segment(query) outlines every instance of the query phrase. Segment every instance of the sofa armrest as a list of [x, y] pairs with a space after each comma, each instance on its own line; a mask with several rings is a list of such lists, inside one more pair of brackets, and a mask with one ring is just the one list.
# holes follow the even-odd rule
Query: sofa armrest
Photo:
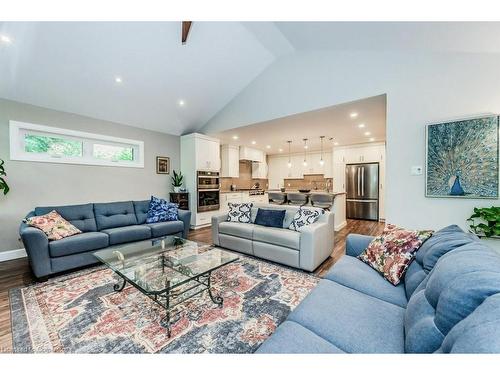
[[374, 237], [365, 235], [355, 234], [349, 234], [346, 239], [346, 254], [350, 256], [356, 257], [362, 253], [368, 246], [371, 241], [372, 241]]
[[179, 209], [178, 212], [178, 219], [182, 221], [184, 225], [183, 238], [187, 238], [189, 232], [190, 226], [191, 215], [191, 211], [187, 210], [183, 210]]
[[212, 240], [214, 244], [218, 246], [220, 245], [219, 238], [219, 223], [227, 221], [228, 214], [226, 213], [224, 214], [216, 215], [212, 216], [211, 220]]
[[299, 264], [301, 269], [312, 272], [325, 260], [332, 254], [334, 247], [334, 225], [333, 220], [318, 222], [300, 228], [300, 245]]
[[[49, 242], [47, 237], [44, 232], [39, 229], [30, 226], [23, 222], [21, 223], [19, 231], [21, 239], [26, 250], [31, 267], [34, 274], [38, 279], [49, 275], [52, 273], [50, 256], [49, 251]], [[33, 216], [31, 212], [26, 217]]]

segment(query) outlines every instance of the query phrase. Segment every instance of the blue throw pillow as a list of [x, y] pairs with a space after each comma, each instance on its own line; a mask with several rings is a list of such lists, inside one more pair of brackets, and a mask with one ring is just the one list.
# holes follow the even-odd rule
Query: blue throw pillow
[[256, 218], [254, 223], [260, 225], [270, 227], [283, 228], [283, 221], [285, 216], [286, 210], [277, 210], [265, 209], [259, 208], [257, 212]]
[[149, 204], [149, 208], [147, 214], [146, 223], [153, 223], [170, 221], [174, 221], [178, 220], [178, 204], [167, 202], [166, 200], [158, 198], [152, 196]]

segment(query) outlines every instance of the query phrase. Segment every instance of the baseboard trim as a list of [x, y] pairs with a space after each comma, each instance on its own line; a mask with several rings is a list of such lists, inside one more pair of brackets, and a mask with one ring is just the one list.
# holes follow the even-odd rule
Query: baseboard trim
[[342, 229], [347, 225], [347, 221], [343, 221], [343, 222], [336, 226], [334, 228], [335, 231], [338, 231]]
[[0, 252], [0, 262], [2, 262], [17, 259], [22, 258], [27, 256], [26, 252], [24, 248], [20, 248], [22, 249], [9, 250], [9, 251]]

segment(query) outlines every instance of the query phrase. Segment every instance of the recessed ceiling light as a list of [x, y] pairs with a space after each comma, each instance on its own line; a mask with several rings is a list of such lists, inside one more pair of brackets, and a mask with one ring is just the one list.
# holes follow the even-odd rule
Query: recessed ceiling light
[[122, 83], [122, 78], [118, 76], [116, 77], [115, 78], [115, 82], [118, 83]]
[[354, 112], [350, 114], [350, 117], [353, 118], [357, 118], [358, 117], [358, 113]]
[[181, 99], [178, 101], [178, 105], [181, 107], [185, 106], [185, 101]]
[[272, 147], [270, 145], [266, 145], [266, 149], [270, 149]]
[[335, 147], [336, 146], [340, 144], [338, 142], [334, 142]]
[[366, 124], [362, 123], [358, 125], [359, 128], [363, 128], [366, 126], [364, 125]]
[[279, 152], [283, 152], [283, 149], [281, 148], [280, 147]]
[[258, 142], [255, 141], [252, 141], [251, 144], [254, 145]]
[[371, 132], [365, 132], [364, 135], [367, 136], [371, 135]]
[[0, 35], [0, 39], [2, 43], [9, 44], [11, 44], [12, 41], [11, 38], [6, 35]]
[[369, 141], [372, 142], [376, 139], [374, 138], [369, 138]]
[[238, 140], [240, 138], [236, 135], [235, 135], [231, 138], [234, 140]]

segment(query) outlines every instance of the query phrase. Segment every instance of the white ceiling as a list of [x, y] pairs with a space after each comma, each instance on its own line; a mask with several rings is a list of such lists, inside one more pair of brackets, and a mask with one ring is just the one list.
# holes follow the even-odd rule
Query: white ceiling
[[[372, 141], [386, 141], [386, 95], [381, 95], [352, 102], [336, 105], [318, 110], [307, 112], [234, 129], [210, 135], [220, 139], [222, 144], [242, 145], [260, 149], [271, 155], [281, 153], [286, 154], [288, 150], [287, 140], [292, 140], [291, 152], [304, 152], [304, 147], [303, 139], [307, 137], [308, 151], [319, 151], [321, 146], [320, 136], [324, 136], [324, 151], [332, 148], [333, 142], [337, 142], [339, 146], [366, 143]], [[351, 113], [357, 113], [356, 119], [351, 117]], [[238, 136], [237, 141], [232, 137]], [[363, 129], [358, 126], [364, 124]], [[369, 136], [364, 134], [370, 132]], [[280, 147], [283, 151], [279, 151]]]
[[413, 50], [445, 52], [500, 53], [500, 22], [277, 22], [277, 27], [289, 41], [296, 50], [397, 50], [404, 51]]
[[[274, 52], [266, 48], [247, 27], [238, 22], [194, 22], [186, 45], [180, 45], [181, 22], [69, 22], [65, 23], [49, 22], [16, 22], [12, 23], [0, 23], [0, 34], [9, 36], [12, 40], [11, 45], [0, 44], [0, 97], [45, 107], [174, 134], [182, 134], [201, 127], [275, 59]], [[122, 77], [123, 82], [118, 85], [115, 81], [115, 76]], [[178, 103], [182, 98], [186, 104], [181, 108]]]
[[[181, 22], [0, 22], [0, 34], [9, 36], [13, 42], [9, 45], [0, 42], [0, 97], [54, 109], [173, 134], [183, 134], [200, 129], [278, 57], [300, 50], [317, 49], [344, 50], [367, 49], [387, 50], [492, 53], [500, 53], [500, 22], [489, 23], [313, 22], [194, 22], [186, 46], [180, 43]], [[121, 85], [115, 82], [115, 75], [123, 78]], [[186, 103], [183, 108], [177, 104], [181, 98]]]

